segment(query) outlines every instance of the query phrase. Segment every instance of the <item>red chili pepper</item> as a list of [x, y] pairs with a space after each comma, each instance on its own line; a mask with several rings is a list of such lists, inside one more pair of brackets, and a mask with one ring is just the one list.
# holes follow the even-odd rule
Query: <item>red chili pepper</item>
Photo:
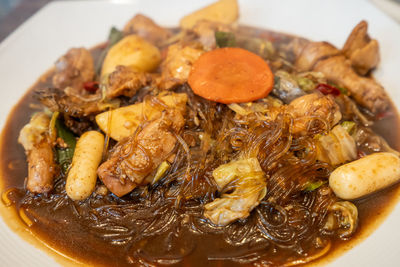
[[90, 81], [92, 82], [85, 82], [83, 85], [84, 89], [89, 92], [96, 92], [99, 87], [99, 83], [95, 81]]
[[325, 95], [331, 94], [335, 96], [339, 96], [341, 93], [339, 89], [335, 87], [328, 84], [321, 83], [317, 85], [315, 89], [319, 91]]

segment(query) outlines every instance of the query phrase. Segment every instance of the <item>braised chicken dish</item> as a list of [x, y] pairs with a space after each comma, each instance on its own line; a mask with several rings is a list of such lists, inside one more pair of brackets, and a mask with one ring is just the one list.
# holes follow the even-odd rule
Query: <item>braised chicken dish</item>
[[[342, 49], [323, 41], [312, 41], [299, 37], [238, 24], [238, 6], [235, 0], [221, 0], [181, 19], [179, 28], [164, 28], [142, 14], [137, 14], [120, 30], [112, 27], [107, 41], [91, 49], [79, 47], [69, 49], [33, 87], [18, 105], [8, 121], [1, 148], [3, 156], [24, 159], [18, 167], [3, 164], [3, 202], [18, 212], [21, 219], [33, 233], [45, 242], [79, 261], [103, 266], [153, 266], [164, 265], [187, 266], [290, 266], [312, 262], [329, 254], [338, 246], [354, 238], [371, 215], [371, 203], [384, 203], [400, 178], [400, 160], [396, 141], [399, 135], [397, 113], [383, 87], [371, 74], [380, 61], [378, 41], [369, 36], [367, 21], [362, 21], [352, 30]], [[390, 133], [383, 129], [392, 126]]]

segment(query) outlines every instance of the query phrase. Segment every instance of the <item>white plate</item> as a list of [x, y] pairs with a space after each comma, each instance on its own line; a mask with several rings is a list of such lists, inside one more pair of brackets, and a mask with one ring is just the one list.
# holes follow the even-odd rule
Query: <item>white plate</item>
[[[180, 17], [214, 0], [199, 1], [191, 0], [181, 1], [175, 0], [161, 1], [116, 1], [82, 1], [54, 2], [46, 6], [26, 22], [0, 44], [0, 127], [2, 128], [10, 110], [30, 85], [51, 66], [54, 61], [70, 47], [84, 46], [90, 47], [106, 39], [109, 28], [113, 25], [121, 28], [128, 19], [138, 12], [146, 14], [162, 25], [177, 26]], [[291, 0], [258, 0], [244, 1], [240, 2], [240, 22], [245, 24], [264, 27], [276, 30], [295, 34], [316, 40], [326, 40], [341, 47], [352, 28], [363, 18], [370, 22], [370, 34], [380, 42], [382, 62], [375, 75], [390, 94], [396, 105], [400, 107], [400, 89], [398, 67], [400, 60], [400, 26], [369, 3], [361, 0], [354, 1], [336, 0], [305, 0], [299, 1]], [[365, 241], [333, 262], [330, 266], [399, 266], [400, 247], [397, 243], [400, 239], [400, 205], [397, 205], [393, 212], [381, 226]], [[58, 263], [41, 251], [25, 242], [14, 233], [0, 220], [0, 266], [53, 266]]]

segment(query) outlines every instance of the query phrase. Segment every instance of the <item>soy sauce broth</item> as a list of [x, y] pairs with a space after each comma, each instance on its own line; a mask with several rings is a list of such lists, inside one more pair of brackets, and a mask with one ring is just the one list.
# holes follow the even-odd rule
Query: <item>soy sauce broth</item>
[[[34, 90], [47, 87], [51, 84], [51, 71], [35, 84], [20, 101], [11, 112], [3, 130], [0, 151], [0, 160], [2, 192], [14, 189], [9, 195], [12, 204], [8, 212], [18, 211], [22, 207], [27, 217], [34, 223], [28, 228], [32, 233], [51, 247], [70, 257], [89, 264], [108, 266], [136, 265], [142, 263], [135, 260], [135, 255], [128, 255], [127, 250], [132, 249], [119, 246], [110, 246], [109, 242], [93, 233], [93, 229], [77, 217], [72, 205], [56, 210], [49, 210], [47, 206], [22, 206], [22, 202], [25, 195], [24, 185], [27, 174], [27, 166], [25, 154], [22, 147], [17, 141], [20, 129], [29, 121], [31, 114], [35, 112], [35, 105], [39, 104], [34, 97]], [[175, 234], [170, 232], [146, 239], [146, 244], [133, 244], [141, 247], [140, 253], [148, 257], [156, 256], [164, 260], [160, 262], [180, 266], [239, 266], [239, 262], [233, 262], [228, 259], [240, 257], [241, 253], [256, 252], [267, 248], [260, 245], [252, 247], [246, 246], [233, 248], [227, 245], [219, 234], [208, 234], [198, 235], [184, 229], [178, 238], [169, 237]], [[396, 203], [400, 194], [400, 186], [397, 184], [366, 198], [355, 201], [359, 214], [359, 225], [356, 233], [348, 242], [333, 238], [331, 253], [316, 262], [319, 263], [343, 252], [352, 247], [374, 229], [388, 214]], [[392, 104], [390, 115], [374, 123], [374, 131], [384, 137], [393, 148], [400, 150], [400, 121], [395, 108]], [[179, 261], [163, 256], [172, 253], [177, 247], [180, 251], [176, 252], [185, 255], [183, 261]], [[18, 220], [26, 226], [26, 221], [15, 216], [14, 220]], [[170, 245], [170, 251], [165, 250]], [[164, 242], [170, 240], [169, 245]], [[183, 247], [188, 251], [182, 251]]]

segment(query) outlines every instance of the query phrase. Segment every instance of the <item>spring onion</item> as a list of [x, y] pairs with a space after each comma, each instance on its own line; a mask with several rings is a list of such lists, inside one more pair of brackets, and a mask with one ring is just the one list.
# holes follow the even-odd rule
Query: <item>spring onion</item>
[[57, 147], [56, 149], [57, 161], [61, 168], [64, 174], [67, 173], [68, 170], [72, 161], [73, 156], [76, 144], [76, 139], [73, 133], [58, 119], [57, 119], [55, 123], [55, 127], [57, 132], [57, 136], [63, 140], [66, 145], [66, 147]]
[[96, 73], [99, 74], [100, 74], [103, 62], [110, 48], [123, 38], [123, 33], [114, 27], [112, 27], [109, 34], [108, 39], [107, 45], [101, 53], [96, 63]]
[[308, 182], [306, 185], [304, 190], [309, 192], [313, 191], [317, 189], [323, 185], [327, 183], [327, 181], [317, 180], [319, 181], [312, 182]]

